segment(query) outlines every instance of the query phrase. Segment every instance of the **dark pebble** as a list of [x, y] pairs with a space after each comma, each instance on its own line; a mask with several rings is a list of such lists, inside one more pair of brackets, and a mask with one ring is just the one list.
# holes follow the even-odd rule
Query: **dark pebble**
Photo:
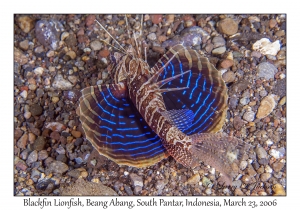
[[72, 177], [78, 179], [81, 173], [78, 169], [76, 169], [69, 171], [67, 174], [67, 175]]
[[[114, 190], [118, 192], [123, 185], [123, 183], [119, 181], [117, 181], [114, 183]], [[133, 192], [131, 191], [131, 192]], [[127, 187], [128, 187], [128, 186]], [[131, 189], [130, 189], [131, 190]], [[127, 193], [127, 192], [126, 193]]]
[[63, 137], [68, 138], [66, 137], [71, 136], [71, 134], [67, 132], [64, 132], [64, 130], [61, 134]]
[[22, 136], [23, 132], [21, 129], [15, 129], [14, 136], [15, 139], [18, 139]]
[[274, 92], [275, 94], [280, 96], [281, 97], [285, 96], [286, 94], [286, 80], [284, 79], [280, 79], [282, 80], [277, 80], [277, 81], [274, 88]]
[[62, 161], [60, 162], [66, 163], [68, 159], [67, 158], [65, 154], [61, 154], [57, 155], [56, 160], [58, 161]]
[[76, 145], [74, 146], [79, 146], [83, 143], [83, 139], [81, 138], [77, 138], [74, 144]]
[[30, 106], [30, 111], [33, 116], [38, 116], [42, 114], [43, 112], [43, 108], [38, 104], [34, 104]]
[[125, 191], [127, 194], [128, 195], [132, 196], [133, 195], [133, 191], [132, 190], [129, 186], [125, 185], [124, 187]]
[[37, 190], [46, 190], [46, 189], [51, 182], [51, 180], [49, 179], [42, 179], [44, 180], [39, 181], [36, 186]]
[[61, 139], [60, 138], [60, 136], [59, 132], [55, 131], [54, 131], [50, 134], [50, 138], [57, 140]]
[[32, 149], [38, 151], [39, 151], [43, 150], [46, 144], [46, 141], [44, 137], [42, 136], [38, 136], [37, 138], [32, 145]]
[[45, 128], [44, 130], [43, 128], [42, 135], [44, 137], [50, 137], [50, 134], [51, 130], [47, 128]]
[[267, 165], [269, 161], [267, 160], [269, 159], [263, 158], [258, 161], [261, 165]]

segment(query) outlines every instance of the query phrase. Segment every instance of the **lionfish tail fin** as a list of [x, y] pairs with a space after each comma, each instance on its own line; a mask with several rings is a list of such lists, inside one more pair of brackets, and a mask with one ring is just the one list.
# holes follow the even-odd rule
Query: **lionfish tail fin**
[[195, 164], [200, 161], [210, 165], [218, 170], [223, 174], [222, 181], [224, 185], [231, 185], [234, 176], [236, 175], [237, 171], [234, 171], [233, 165], [235, 164], [239, 165], [242, 160], [244, 154], [246, 154], [252, 146], [239, 139], [235, 137], [229, 136], [224, 133], [203, 133], [199, 134], [195, 134], [190, 136], [192, 139], [192, 146], [190, 152], [193, 158], [193, 163]]

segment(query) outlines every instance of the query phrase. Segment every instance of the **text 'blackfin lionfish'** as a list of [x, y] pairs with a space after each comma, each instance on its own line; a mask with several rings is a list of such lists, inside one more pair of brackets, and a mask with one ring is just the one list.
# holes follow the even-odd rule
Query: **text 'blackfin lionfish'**
[[125, 55], [118, 60], [114, 72], [114, 84], [93, 86], [84, 88], [80, 100], [80, 119], [87, 138], [101, 154], [121, 165], [128, 165], [138, 167], [146, 167], [154, 164], [170, 155], [178, 162], [187, 167], [195, 167], [201, 161], [214, 167], [223, 173], [226, 184], [231, 184], [233, 175], [232, 164], [240, 162], [243, 155], [251, 146], [236, 138], [222, 133], [215, 133], [222, 128], [226, 117], [227, 105], [227, 88], [219, 72], [205, 57], [201, 57], [197, 51], [187, 48], [182, 45], [175, 45], [151, 68], [142, 58], [140, 49], [135, 50], [130, 46]]

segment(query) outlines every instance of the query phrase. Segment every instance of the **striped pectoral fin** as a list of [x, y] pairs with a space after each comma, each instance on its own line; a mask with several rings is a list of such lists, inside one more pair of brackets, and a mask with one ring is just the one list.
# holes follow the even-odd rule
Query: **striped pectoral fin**
[[210, 165], [220, 171], [223, 175], [223, 179], [222, 179], [225, 183], [225, 185], [231, 185], [233, 177], [235, 176], [237, 172], [233, 170], [233, 164], [237, 164], [239, 166], [240, 163], [244, 154], [246, 154], [252, 146], [237, 138], [229, 136], [224, 133], [218, 133], [214, 134], [210, 133], [204, 133], [200, 134], [195, 134], [191, 136], [192, 141], [192, 145], [189, 150], [191, 154], [194, 158], [203, 162]]
[[170, 123], [171, 124], [175, 126], [180, 130], [182, 131], [189, 128], [191, 126], [194, 119], [194, 114], [191, 110], [187, 109], [179, 109], [181, 110], [176, 110], [162, 111], [161, 113]]
[[[189, 109], [193, 111], [196, 120], [193, 123], [184, 133], [190, 135], [201, 132], [215, 132], [221, 129], [226, 117], [227, 103], [227, 88], [221, 76], [221, 74], [205, 57], [201, 57], [195, 50], [189, 49], [181, 45], [176, 45], [169, 50], [157, 63], [152, 69], [155, 72], [159, 71], [164, 66], [164, 71], [158, 76], [157, 83], [163, 83], [162, 89], [166, 90], [170, 89], [174, 90], [178, 87], [178, 91], [170, 91], [162, 93], [167, 110], [178, 109]], [[168, 81], [167, 79], [169, 78], [175, 78]], [[165, 66], [166, 62], [169, 64]]]
[[127, 96], [127, 87], [123, 84], [113, 84], [111, 85], [94, 86], [83, 89], [79, 107], [80, 119], [87, 138], [101, 154], [121, 165], [129, 165], [137, 167], [144, 167], [152, 165], [168, 156], [168, 154], [159, 137], [150, 128]]

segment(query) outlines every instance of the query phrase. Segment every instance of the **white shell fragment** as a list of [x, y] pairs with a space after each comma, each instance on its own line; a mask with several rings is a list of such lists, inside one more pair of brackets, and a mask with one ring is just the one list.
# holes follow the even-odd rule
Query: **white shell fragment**
[[69, 81], [65, 80], [61, 74], [57, 74], [54, 80], [52, 85], [55, 89], [68, 90], [72, 88], [73, 86]]
[[272, 43], [270, 40], [266, 38], [262, 38], [254, 43], [252, 47], [253, 49], [258, 51], [265, 55], [271, 55], [276, 56], [278, 52], [279, 51], [281, 46], [279, 40], [276, 40], [276, 41]]

